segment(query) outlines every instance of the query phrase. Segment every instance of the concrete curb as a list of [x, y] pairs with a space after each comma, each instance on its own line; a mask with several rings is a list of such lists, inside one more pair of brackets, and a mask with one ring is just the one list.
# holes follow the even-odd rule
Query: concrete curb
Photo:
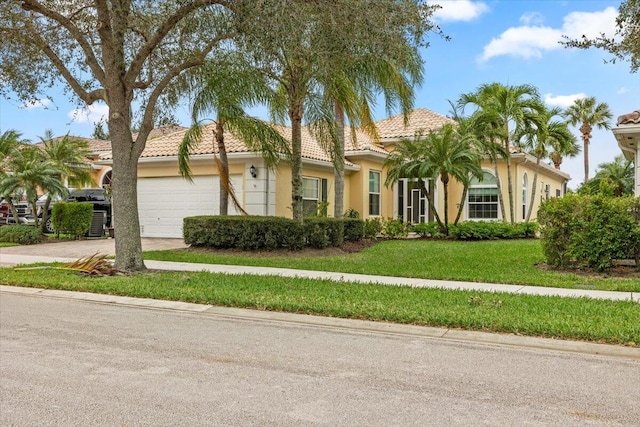
[[102, 304], [111, 304], [151, 309], [178, 311], [202, 315], [207, 315], [252, 321], [292, 324], [308, 327], [326, 328], [379, 334], [413, 336], [421, 338], [441, 339], [459, 342], [548, 350], [633, 359], [640, 361], [640, 349], [613, 345], [522, 336], [452, 329], [399, 324], [288, 313], [213, 306], [201, 304], [127, 297], [79, 292], [17, 287], [0, 285], [0, 293], [20, 294], [41, 297], [69, 299]]

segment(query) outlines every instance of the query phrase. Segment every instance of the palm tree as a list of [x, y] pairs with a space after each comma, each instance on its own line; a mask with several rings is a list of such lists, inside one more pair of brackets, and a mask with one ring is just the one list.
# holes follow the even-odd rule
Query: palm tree
[[634, 194], [634, 165], [632, 161], [628, 160], [622, 155], [617, 155], [613, 162], [608, 162], [600, 164], [593, 179], [582, 185], [578, 191], [582, 193], [596, 194], [604, 191], [616, 197]]
[[418, 135], [412, 140], [403, 140], [396, 146], [396, 150], [385, 160], [385, 166], [389, 168], [385, 185], [389, 185], [403, 178], [416, 178], [424, 191], [429, 191], [424, 185], [425, 180], [439, 178], [443, 186], [444, 202], [444, 224], [433, 206], [432, 198], [428, 197], [430, 208], [434, 211], [437, 222], [447, 236], [449, 231], [449, 214], [448, 209], [449, 199], [448, 186], [452, 178], [468, 186], [471, 175], [481, 179], [483, 174], [480, 164], [481, 157], [477, 151], [472, 148], [473, 137], [461, 135], [452, 124], [447, 124], [437, 131], [424, 136]]
[[262, 75], [236, 55], [232, 57], [224, 57], [208, 63], [195, 77], [197, 88], [192, 110], [193, 125], [186, 134], [179, 148], [179, 169], [183, 177], [191, 181], [192, 176], [189, 164], [190, 151], [202, 141], [202, 128], [200, 117], [209, 112], [216, 113], [214, 137], [218, 152], [215, 162], [220, 178], [220, 192], [219, 199], [220, 215], [228, 215], [228, 200], [231, 199], [238, 210], [244, 212], [236, 198], [230, 181], [228, 160], [224, 136], [226, 130], [235, 133], [250, 149], [261, 153], [267, 165], [271, 167], [277, 163], [281, 155], [288, 155], [289, 150], [287, 141], [276, 129], [261, 120], [248, 116], [243, 109], [258, 103], [269, 103], [274, 95]]
[[[6, 196], [8, 200], [14, 196], [23, 192], [34, 214], [36, 227], [40, 226], [38, 218], [35, 214], [37, 210], [36, 202], [38, 197], [37, 193], [38, 189], [46, 189], [51, 192], [61, 194], [65, 189], [60, 177], [60, 169], [50, 161], [46, 160], [40, 150], [36, 146], [28, 145], [15, 150], [7, 162], [7, 167], [11, 172], [3, 176], [0, 180], [0, 193]], [[15, 219], [18, 217], [15, 207], [9, 202]]]
[[[463, 109], [470, 104], [475, 106], [474, 120], [484, 124], [491, 132], [489, 137], [495, 142], [500, 144], [507, 155], [506, 159], [510, 216], [510, 222], [515, 223], [515, 215], [513, 189], [513, 181], [511, 171], [511, 160], [512, 136], [523, 128], [531, 127], [544, 104], [540, 102], [538, 90], [530, 85], [506, 86], [499, 83], [481, 85], [475, 92], [461, 95], [457, 105]], [[504, 213], [504, 203], [501, 196], [501, 189], [499, 185], [498, 191], [502, 209]], [[501, 182], [497, 174], [498, 182]]]
[[572, 158], [577, 156], [581, 151], [581, 147], [577, 142], [577, 138], [574, 138], [570, 140], [551, 140], [550, 146], [552, 150], [549, 154], [549, 158], [553, 163], [555, 168], [559, 170], [563, 161], [564, 157]]
[[[59, 170], [59, 178], [62, 183], [68, 182], [72, 186], [76, 186], [80, 187], [87, 185], [94, 184], [94, 179], [91, 171], [91, 167], [87, 160], [91, 153], [85, 140], [71, 137], [68, 134], [61, 138], [54, 138], [51, 131], [47, 130], [44, 137], [41, 137], [42, 144], [40, 147], [45, 160], [51, 163], [51, 165]], [[48, 190], [42, 216], [42, 228], [43, 232], [53, 232], [52, 226], [49, 217], [49, 209], [51, 202], [53, 196], [66, 196], [68, 192], [68, 188], [64, 187], [62, 193], [57, 193], [54, 188], [42, 188], [42, 190]]]
[[534, 124], [534, 128], [525, 128], [520, 130], [520, 134], [516, 136], [515, 140], [530, 152], [536, 159], [536, 163], [535, 168], [530, 201], [525, 221], [530, 221], [533, 209], [536, 193], [541, 160], [549, 155], [549, 150], [555, 147], [568, 147], [576, 144], [576, 138], [570, 131], [566, 122], [562, 121], [554, 120], [554, 117], [560, 116], [562, 112], [560, 108], [547, 109], [543, 106]]
[[[21, 134], [13, 130], [8, 130], [0, 135], [0, 182], [11, 172], [10, 162], [12, 157], [16, 155], [19, 148], [28, 141], [26, 141], [21, 139]], [[5, 193], [0, 190], [0, 200], [5, 199], [9, 206], [14, 218], [18, 218], [18, 213], [13, 202], [13, 194]]]
[[577, 99], [574, 104], [567, 108], [564, 113], [565, 117], [572, 126], [580, 125], [580, 131], [583, 142], [584, 162], [585, 175], [584, 182], [589, 181], [589, 157], [588, 153], [593, 127], [600, 129], [610, 129], [610, 121], [613, 116], [607, 103], [597, 103], [596, 97], [586, 97], [588, 98]]

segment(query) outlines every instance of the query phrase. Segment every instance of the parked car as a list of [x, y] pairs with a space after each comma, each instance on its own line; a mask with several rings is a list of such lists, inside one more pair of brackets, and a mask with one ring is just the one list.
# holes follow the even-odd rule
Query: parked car
[[[65, 200], [67, 202], [77, 201], [80, 202], [89, 202], [93, 204], [94, 211], [102, 211], [106, 212], [106, 223], [103, 225], [108, 228], [111, 227], [112, 221], [112, 212], [110, 200], [103, 189], [82, 189], [80, 190], [73, 190]], [[48, 219], [45, 225], [45, 231], [48, 233], [55, 233], [51, 220], [52, 205], [59, 200], [54, 199], [51, 206], [49, 208], [49, 212]], [[42, 213], [40, 213], [38, 217], [42, 217]], [[46, 198], [42, 202], [42, 206], [44, 206], [44, 201]]]
[[4, 199], [0, 203], [0, 225], [15, 224], [33, 224], [33, 220], [30, 216], [31, 210], [26, 202], [19, 202], [13, 203], [16, 209], [18, 214], [18, 219], [16, 220], [13, 216], [12, 212], [8, 203]]

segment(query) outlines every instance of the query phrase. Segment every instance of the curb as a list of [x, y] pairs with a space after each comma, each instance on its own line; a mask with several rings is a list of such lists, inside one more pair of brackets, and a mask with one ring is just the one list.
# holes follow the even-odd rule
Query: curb
[[102, 304], [110, 304], [142, 308], [175, 311], [250, 321], [280, 323], [305, 327], [326, 328], [355, 332], [405, 336], [489, 345], [567, 352], [613, 357], [629, 358], [640, 361], [640, 349], [615, 345], [524, 336], [432, 327], [317, 316], [311, 315], [224, 307], [190, 303], [79, 292], [20, 287], [0, 285], [0, 293], [17, 294], [32, 296], [76, 300]]

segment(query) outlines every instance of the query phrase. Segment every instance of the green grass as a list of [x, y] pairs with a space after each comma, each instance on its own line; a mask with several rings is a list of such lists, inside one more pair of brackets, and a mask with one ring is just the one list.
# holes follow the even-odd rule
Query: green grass
[[471, 242], [417, 240], [397, 240], [382, 242], [359, 253], [336, 256], [316, 257], [297, 257], [293, 256], [261, 257], [209, 254], [178, 250], [145, 252], [144, 259], [202, 263], [276, 267], [418, 278], [557, 287], [640, 292], [640, 279], [608, 277], [600, 275], [580, 275], [568, 272], [551, 271], [538, 268], [535, 264], [544, 262], [540, 242], [536, 240], [510, 240]]
[[5, 268], [0, 270], [0, 284], [100, 293], [228, 306], [311, 314], [337, 317], [497, 332], [600, 342], [638, 346], [640, 342], [640, 304], [628, 301], [611, 301], [464, 291], [399, 287], [365, 284], [347, 284], [321, 280], [267, 276], [231, 275], [204, 273], [167, 272], [135, 275], [93, 278], [80, 276], [74, 272], [59, 270], [35, 270], [21, 271]]
[[20, 245], [16, 243], [6, 242], [0, 242], [0, 247], [5, 247], [18, 246]]

